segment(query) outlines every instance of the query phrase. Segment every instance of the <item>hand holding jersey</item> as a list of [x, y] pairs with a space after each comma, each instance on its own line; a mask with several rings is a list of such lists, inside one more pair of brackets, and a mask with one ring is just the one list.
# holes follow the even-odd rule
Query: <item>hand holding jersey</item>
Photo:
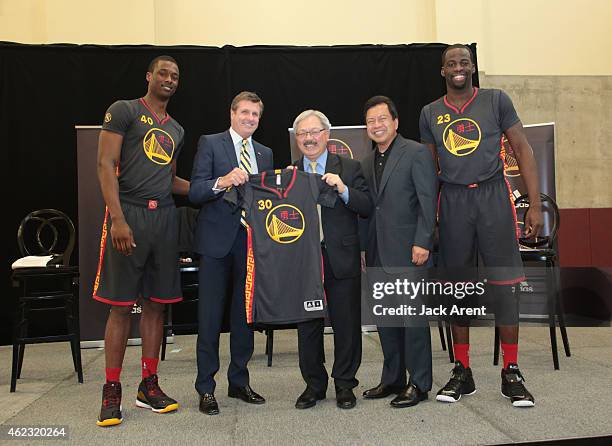
[[245, 183], [249, 180], [249, 174], [239, 167], [235, 167], [227, 174], [219, 178], [219, 180], [217, 183], [217, 188], [224, 189], [233, 186], [237, 186], [241, 185]]
[[342, 194], [346, 190], [346, 186], [342, 180], [339, 175], [331, 173], [328, 172], [323, 175], [321, 179], [326, 182], [329, 186], [335, 187], [338, 192], [338, 193]]

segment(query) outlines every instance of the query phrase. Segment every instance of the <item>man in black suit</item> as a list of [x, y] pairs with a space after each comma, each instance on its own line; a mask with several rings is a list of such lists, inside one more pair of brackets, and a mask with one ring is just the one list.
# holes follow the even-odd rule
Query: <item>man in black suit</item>
[[[335, 382], [337, 406], [346, 409], [353, 408], [357, 402], [352, 389], [359, 384], [355, 376], [361, 362], [360, 259], [358, 216], [367, 217], [371, 211], [371, 200], [359, 162], [327, 152], [331, 124], [327, 117], [318, 110], [306, 110], [296, 118], [293, 125], [298, 146], [303, 156], [294, 164], [298, 169], [321, 175], [324, 182], [337, 189], [338, 195], [334, 208], [321, 207], [322, 254], [324, 265], [324, 284], [330, 320], [334, 331], [334, 361], [332, 373]], [[296, 408], [304, 409], [315, 406], [317, 400], [325, 399], [328, 382], [328, 375], [324, 365], [323, 318], [298, 324], [298, 341], [300, 370], [307, 386], [296, 402]]]
[[[437, 181], [433, 158], [427, 147], [414, 141], [405, 139], [397, 133], [399, 122], [396, 108], [392, 100], [384, 96], [374, 96], [365, 103], [364, 111], [368, 135], [375, 145], [375, 149], [363, 162], [364, 175], [373, 198], [374, 210], [369, 220], [366, 254], [367, 266], [382, 268], [387, 274], [395, 267], [425, 268], [429, 264], [436, 215]], [[422, 320], [419, 326], [397, 327], [378, 327], [384, 359], [381, 381], [379, 385], [364, 392], [364, 399], [382, 398], [392, 394], [399, 394], [389, 403], [394, 407], [406, 407], [415, 405], [428, 398], [432, 383], [431, 341], [429, 327]], [[410, 374], [410, 380], [406, 383], [406, 368]]]
[[241, 92], [232, 101], [230, 114], [231, 126], [229, 130], [218, 134], [201, 136], [198, 143], [198, 149], [194, 162], [189, 197], [192, 202], [201, 206], [197, 220], [195, 251], [201, 255], [199, 271], [199, 286], [197, 358], [198, 372], [195, 386], [200, 396], [200, 410], [210, 416], [219, 413], [218, 405], [214, 395], [215, 383], [214, 377], [219, 368], [219, 338], [225, 305], [226, 295], [232, 280], [230, 349], [231, 360], [228, 370], [229, 396], [254, 404], [263, 404], [265, 400], [250, 388], [247, 364], [253, 353], [253, 331], [247, 326], [244, 295], [246, 268], [246, 232], [240, 212], [235, 212], [223, 198], [226, 188], [243, 184], [248, 180], [248, 174], [273, 169], [273, 154], [271, 149], [253, 140], [252, 135], [256, 130], [263, 111], [263, 102], [254, 92]]

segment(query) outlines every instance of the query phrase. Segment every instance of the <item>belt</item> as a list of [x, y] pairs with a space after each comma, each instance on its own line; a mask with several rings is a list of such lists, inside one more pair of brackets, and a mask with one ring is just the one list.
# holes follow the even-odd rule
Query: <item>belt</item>
[[141, 198], [125, 195], [120, 194], [120, 201], [128, 204], [140, 207], [147, 208], [150, 210], [154, 210], [158, 208], [162, 208], [167, 207], [174, 206], [174, 201], [172, 196], [170, 195], [160, 200], [147, 199]]

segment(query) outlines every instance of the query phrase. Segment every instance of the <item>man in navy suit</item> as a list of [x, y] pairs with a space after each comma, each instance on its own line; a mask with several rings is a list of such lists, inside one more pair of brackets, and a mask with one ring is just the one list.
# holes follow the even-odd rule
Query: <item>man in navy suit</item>
[[241, 221], [241, 213], [233, 211], [229, 204], [222, 199], [226, 188], [243, 184], [248, 180], [249, 173], [253, 174], [273, 168], [273, 154], [271, 149], [253, 140], [252, 136], [258, 126], [263, 110], [263, 101], [254, 93], [245, 91], [238, 94], [232, 101], [230, 114], [231, 125], [229, 130], [218, 134], [200, 136], [192, 173], [189, 198], [193, 203], [201, 206], [197, 221], [195, 251], [201, 255], [199, 271], [199, 301], [198, 308], [199, 326], [197, 344], [197, 360], [198, 372], [195, 386], [200, 396], [200, 411], [209, 415], [218, 414], [219, 410], [214, 394], [216, 384], [214, 377], [219, 368], [219, 339], [227, 291], [232, 288], [230, 327], [230, 343], [231, 361], [228, 369], [229, 397], [238, 398], [248, 403], [263, 404], [266, 400], [250, 388], [247, 364], [253, 354], [253, 333], [246, 323], [244, 288], [246, 273], [246, 255], [247, 233]]

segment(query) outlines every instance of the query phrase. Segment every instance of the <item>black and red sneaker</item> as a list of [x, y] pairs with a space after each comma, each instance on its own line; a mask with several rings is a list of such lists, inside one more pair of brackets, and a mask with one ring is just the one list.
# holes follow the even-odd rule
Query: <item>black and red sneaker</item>
[[516, 407], [532, 407], [536, 404], [533, 395], [525, 388], [524, 383], [525, 380], [517, 364], [510, 363], [507, 369], [501, 369], [501, 392], [503, 397], [510, 399], [513, 406]]
[[451, 373], [451, 378], [445, 386], [437, 392], [436, 401], [452, 403], [459, 401], [462, 395], [471, 395], [475, 393], [476, 389], [472, 373], [471, 368], [465, 368], [460, 361], [456, 361], [453, 369]]
[[151, 375], [150, 377], [143, 379], [139, 385], [136, 403], [138, 407], [149, 409], [157, 413], [165, 413], [177, 410], [179, 406], [175, 400], [167, 396], [159, 387], [157, 375]]
[[100, 414], [96, 423], [98, 426], [105, 427], [116, 425], [122, 423], [121, 402], [121, 384], [118, 382], [109, 382], [104, 384], [103, 389], [102, 404]]

